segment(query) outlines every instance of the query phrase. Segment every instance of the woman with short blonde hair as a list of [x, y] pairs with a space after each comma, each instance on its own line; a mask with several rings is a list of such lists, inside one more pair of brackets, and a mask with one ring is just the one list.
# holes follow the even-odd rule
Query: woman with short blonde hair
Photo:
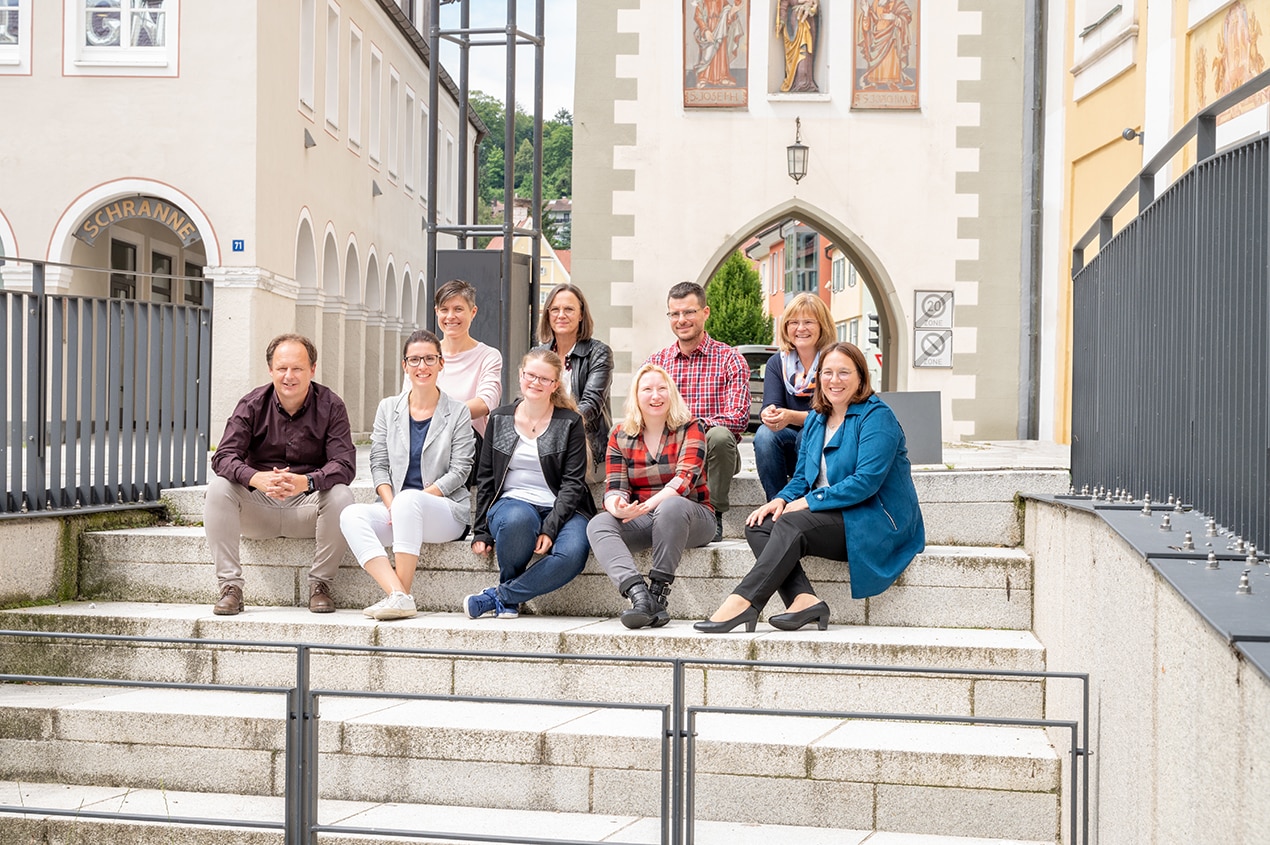
[[779, 318], [777, 328], [780, 351], [772, 355], [766, 365], [760, 426], [754, 436], [755, 467], [767, 501], [771, 500], [788, 481], [794, 470], [804, 425], [816, 386], [815, 376], [822, 351], [837, 340], [832, 317], [826, 304], [813, 293], [801, 293], [792, 299]]

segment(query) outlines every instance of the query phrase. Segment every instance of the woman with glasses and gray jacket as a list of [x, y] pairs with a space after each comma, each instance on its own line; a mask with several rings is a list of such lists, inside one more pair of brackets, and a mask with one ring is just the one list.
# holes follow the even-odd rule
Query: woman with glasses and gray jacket
[[[367, 616], [381, 621], [415, 616], [418, 609], [410, 592], [422, 544], [455, 541], [467, 533], [471, 498], [465, 483], [475, 459], [475, 439], [469, 407], [438, 389], [437, 379], [444, 366], [439, 340], [434, 333], [420, 329], [409, 336], [403, 348], [402, 366], [410, 388], [379, 402], [373, 429], [370, 461], [372, 476], [380, 502], [351, 504], [341, 514], [341, 529], [359, 563], [386, 593], [386, 597], [362, 611]], [[385, 552], [385, 546], [392, 546], [395, 567]]]

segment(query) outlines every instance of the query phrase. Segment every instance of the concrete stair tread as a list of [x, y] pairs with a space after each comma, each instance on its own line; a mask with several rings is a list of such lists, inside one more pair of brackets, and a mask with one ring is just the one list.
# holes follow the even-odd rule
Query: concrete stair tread
[[[430, 805], [321, 800], [317, 809], [321, 824], [423, 830], [418, 821], [424, 817], [437, 832], [484, 832], [507, 830], [542, 838], [570, 838], [600, 842], [658, 843], [659, 819], [639, 817]], [[283, 816], [283, 798], [147, 789], [134, 789], [0, 781], [0, 804], [17, 806], [211, 818], [230, 817], [254, 821], [279, 821]], [[765, 845], [774, 842], [798, 842], [804, 845], [1054, 845], [1050, 842], [973, 838], [793, 826], [697, 821], [694, 836], [700, 844]], [[65, 825], [82, 832], [99, 831], [97, 841], [115, 841], [110, 832], [135, 823], [79, 818], [60, 818], [32, 815], [3, 817], [5, 826], [13, 831]], [[227, 827], [171, 825], [183, 842], [199, 845], [225, 842]], [[373, 845], [402, 841], [327, 832], [322, 834], [323, 841], [354, 841]], [[278, 834], [259, 833], [250, 843], [276, 841]], [[427, 838], [410, 841], [440, 845], [456, 840]]]
[[[1040, 728], [1008, 726], [703, 712], [696, 715], [697, 772], [739, 776], [809, 778], [814, 780], [1050, 793], [1059, 787], [1058, 755]], [[621, 710], [580, 706], [328, 696], [320, 698], [319, 750], [325, 754], [387, 760], [394, 757], [455, 762], [656, 770], [660, 764], [662, 714], [653, 709]], [[84, 762], [92, 758], [90, 747], [139, 749], [174, 750], [179, 758], [219, 747], [243, 753], [282, 749], [287, 705], [283, 695], [214, 690], [98, 688], [81, 686], [53, 694], [37, 685], [0, 686], [0, 726], [0, 743], [12, 757], [4, 766], [18, 765], [22, 746], [73, 743]], [[34, 738], [30, 725], [43, 725]]]
[[613, 618], [523, 615], [517, 619], [469, 619], [461, 613], [423, 612], [414, 618], [380, 623], [353, 609], [318, 615], [296, 607], [249, 606], [235, 617], [216, 617], [208, 604], [78, 601], [58, 605], [0, 611], [0, 629], [67, 631], [88, 633], [226, 640], [326, 643], [419, 648], [562, 653], [595, 655], [684, 657], [826, 663], [869, 663], [877, 665], [1041, 670], [1044, 666], [1044, 648], [1032, 632], [1016, 630], [854, 625], [833, 625], [823, 632], [810, 627], [794, 632], [779, 631], [763, 623], [753, 634], [706, 635], [695, 631], [687, 621], [674, 620], [664, 628], [630, 631]]

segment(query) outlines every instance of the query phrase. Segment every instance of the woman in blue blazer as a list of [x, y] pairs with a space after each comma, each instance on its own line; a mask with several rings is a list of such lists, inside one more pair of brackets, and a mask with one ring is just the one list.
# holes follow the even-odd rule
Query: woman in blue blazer
[[837, 343], [822, 351], [811, 413], [807, 418], [794, 475], [778, 496], [749, 514], [745, 536], [757, 558], [752, 570], [709, 619], [695, 624], [697, 631], [723, 634], [742, 624], [752, 633], [760, 612], [774, 592], [779, 592], [788, 612], [769, 617], [770, 624], [782, 630], [796, 630], [812, 622], [826, 630], [830, 614], [829, 606], [818, 598], [799, 561], [806, 555], [848, 562], [852, 598], [866, 598], [881, 593], [894, 582], [925, 545], [924, 526], [912, 478], [903, 432], [890, 408], [872, 392], [864, 354], [852, 343]]

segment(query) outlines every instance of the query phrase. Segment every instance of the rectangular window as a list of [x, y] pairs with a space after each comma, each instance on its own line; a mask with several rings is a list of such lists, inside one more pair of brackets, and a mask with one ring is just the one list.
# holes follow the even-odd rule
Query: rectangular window
[[325, 104], [325, 121], [329, 128], [339, 130], [339, 85], [340, 75], [339, 56], [340, 10], [337, 4], [328, 3], [326, 41]]
[[428, 155], [428, 110], [421, 100], [420, 105], [420, 126], [419, 130], [420, 174], [419, 179], [420, 185], [419, 198], [426, 209], [427, 203], [427, 194], [426, 187], [429, 166]]
[[398, 102], [400, 95], [400, 81], [397, 72], [390, 68], [390, 78], [388, 110], [389, 115], [388, 126], [388, 171], [391, 178], [395, 179], [399, 171], [398, 164], [399, 136], [400, 132], [399, 121], [400, 107]]
[[403, 181], [407, 191], [412, 191], [415, 184], [415, 138], [414, 134], [415, 124], [413, 117], [415, 110], [415, 92], [407, 86], [405, 97], [405, 118], [404, 122], [405, 138], [403, 146], [404, 153], [403, 170]]
[[852, 344], [859, 345], [859, 328], [860, 322], [859, 318], [853, 318], [848, 323], [848, 327], [846, 340]]
[[785, 243], [786, 262], [785, 260], [785, 293], [817, 292], [818, 288], [818, 233], [798, 229], [786, 236]]
[[835, 257], [832, 262], [831, 267], [832, 283], [831, 290], [835, 293], [844, 291], [846, 287], [846, 260], [842, 257]]
[[836, 338], [838, 342], [843, 342], [847, 340], [847, 321], [840, 321], [835, 324], [836, 334]]
[[382, 84], [382, 57], [378, 50], [372, 46], [371, 52], [369, 88], [369, 156], [371, 161], [376, 164], [381, 160]]
[[463, 190], [463, 186], [457, 185], [457, 159], [455, 155], [455, 141], [447, 130], [446, 137], [446, 147], [445, 166], [447, 191], [445, 201], [442, 206], [445, 210], [445, 219], [449, 222], [453, 222], [457, 208], [458, 191]]
[[171, 256], [158, 252], [151, 252], [151, 271], [152, 275], [150, 288], [151, 292], [150, 298], [151, 302], [172, 303], [172, 277], [174, 261]]
[[187, 304], [201, 306], [204, 301], [203, 280], [203, 267], [197, 263], [185, 262], [184, 299]]
[[64, 70], [69, 75], [176, 76], [179, 0], [65, 0], [66, 16]]
[[360, 146], [361, 140], [362, 67], [362, 41], [360, 29], [351, 25], [349, 47], [348, 96], [348, 139], [351, 146]]
[[112, 272], [110, 276], [110, 297], [116, 298], [134, 299], [136, 292], [136, 277], [134, 273], [121, 271], [135, 271], [137, 267], [137, 247], [131, 243], [111, 239], [111, 266]]
[[30, 73], [31, 44], [30, 32], [31, 0], [0, 0], [0, 75], [24, 75]]
[[314, 107], [315, 73], [315, 28], [316, 0], [302, 0], [300, 15], [300, 45], [299, 94], [300, 105], [311, 112]]

